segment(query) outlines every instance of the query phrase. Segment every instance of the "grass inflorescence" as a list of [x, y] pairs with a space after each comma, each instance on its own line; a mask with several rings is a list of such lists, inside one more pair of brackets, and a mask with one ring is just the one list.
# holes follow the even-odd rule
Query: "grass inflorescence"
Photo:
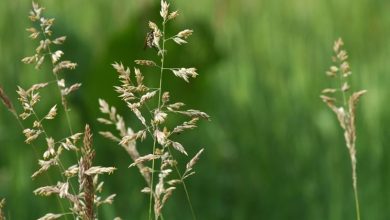
[[[171, 101], [173, 92], [169, 92], [164, 86], [164, 74], [172, 74], [188, 83], [199, 75], [195, 67], [168, 67], [165, 61], [168, 54], [167, 44], [172, 43], [179, 45], [187, 44], [187, 40], [194, 32], [189, 29], [185, 29], [172, 36], [166, 36], [166, 28], [180, 14], [176, 11], [169, 11], [169, 4], [165, 1], [161, 1], [161, 8], [160, 12], [161, 20], [160, 25], [152, 21], [148, 23], [150, 30], [146, 36], [145, 47], [156, 51], [156, 57], [149, 59], [138, 59], [134, 61], [137, 65], [159, 73], [158, 85], [149, 86], [144, 83], [144, 76], [138, 67], [132, 71], [120, 62], [115, 62], [113, 66], [117, 73], [121, 84], [114, 88], [121, 98], [138, 119], [142, 129], [135, 131], [125, 125], [123, 117], [116, 113], [116, 108], [111, 106], [104, 100], [99, 100], [101, 112], [107, 115], [107, 117], [98, 119], [102, 124], [115, 125], [118, 132], [117, 136], [107, 130], [99, 133], [109, 139], [115, 141], [127, 151], [132, 160], [130, 167], [136, 166], [145, 180], [146, 185], [142, 192], [149, 194], [149, 219], [163, 219], [162, 210], [168, 199], [179, 184], [182, 184], [194, 219], [196, 218], [185, 183], [186, 178], [194, 174], [193, 167], [198, 160], [204, 149], [200, 149], [189, 161], [184, 168], [184, 172], [180, 172], [179, 163], [175, 158], [173, 151], [176, 151], [188, 157], [187, 148], [176, 140], [175, 135], [196, 128], [199, 119], [211, 119], [206, 113], [192, 109], [184, 109], [185, 103]], [[149, 154], [140, 155], [137, 149], [137, 143], [142, 142], [149, 136], [153, 143], [149, 150]], [[175, 115], [181, 115], [189, 119], [174, 126], [168, 127], [167, 121]]]
[[352, 73], [348, 60], [348, 55], [346, 51], [341, 48], [344, 44], [340, 37], [334, 44], [333, 49], [335, 56], [331, 57], [334, 63], [326, 73], [330, 77], [338, 81], [338, 86], [335, 88], [327, 88], [322, 91], [321, 98], [336, 115], [340, 125], [344, 132], [344, 136], [347, 148], [348, 149], [352, 168], [352, 179], [356, 210], [356, 216], [357, 220], [360, 220], [360, 211], [358, 195], [357, 178], [356, 163], [357, 165], [356, 152], [356, 128], [355, 124], [356, 112], [355, 114], [356, 105], [362, 95], [366, 93], [366, 90], [362, 90], [355, 92], [351, 92], [349, 81], [349, 79]]
[[[68, 84], [63, 75], [69, 70], [74, 70], [78, 65], [74, 62], [63, 59], [64, 53], [60, 48], [66, 41], [66, 36], [55, 37], [52, 28], [55, 22], [55, 18], [46, 18], [43, 13], [45, 9], [33, 1], [29, 17], [33, 25], [27, 29], [30, 39], [39, 42], [33, 54], [22, 59], [23, 63], [33, 65], [38, 71], [42, 71], [42, 66], [50, 66], [52, 81], [38, 82], [26, 88], [18, 85], [17, 94], [23, 110], [20, 114], [0, 85], [0, 100], [4, 105], [15, 117], [22, 128], [26, 143], [33, 146], [38, 162], [38, 168], [31, 176], [34, 180], [42, 175], [47, 176], [48, 185], [40, 187], [34, 190], [34, 195], [47, 196], [55, 195], [58, 200], [61, 210], [55, 213], [47, 212], [40, 220], [67, 218], [88, 220], [97, 219], [97, 208], [103, 204], [112, 204], [115, 194], [103, 199], [98, 195], [102, 189], [103, 183], [98, 181], [98, 175], [103, 174], [110, 174], [116, 169], [112, 167], [94, 166], [95, 151], [90, 126], [86, 125], [84, 131], [74, 132], [71, 122], [70, 108], [67, 101], [68, 96], [80, 88], [82, 83]], [[196, 128], [200, 119], [211, 119], [206, 113], [193, 109], [186, 109], [184, 103], [171, 101], [173, 92], [169, 92], [164, 86], [163, 80], [165, 74], [172, 74], [188, 83], [198, 76], [197, 69], [193, 67], [168, 67], [165, 62], [168, 53], [167, 44], [172, 43], [179, 45], [187, 44], [187, 40], [194, 32], [189, 29], [185, 29], [172, 36], [166, 36], [166, 26], [175, 20], [178, 15], [178, 11], [169, 11], [169, 4], [162, 0], [160, 13], [161, 19], [160, 25], [151, 21], [147, 24], [151, 30], [147, 33], [145, 48], [151, 48], [156, 51], [156, 56], [152, 59], [138, 59], [134, 61], [137, 66], [150, 68], [159, 73], [158, 85], [148, 86], [144, 81], [144, 76], [139, 68], [134, 68], [134, 72], [117, 61], [112, 65], [117, 73], [121, 84], [114, 87], [120, 97], [139, 120], [140, 130], [135, 131], [126, 125], [123, 117], [117, 113], [116, 108], [110, 105], [103, 99], [99, 99], [100, 111], [107, 116], [98, 119], [102, 124], [115, 125], [117, 135], [107, 130], [99, 133], [104, 136], [116, 142], [125, 149], [131, 159], [130, 167], [137, 167], [145, 181], [146, 185], [141, 191], [149, 195], [149, 219], [163, 219], [163, 208], [177, 186], [182, 184], [193, 218], [196, 219], [185, 181], [196, 172], [192, 170], [202, 154], [203, 148], [191, 157], [182, 143], [177, 140], [175, 135]], [[58, 119], [62, 114], [66, 119], [65, 125], [69, 133], [59, 138], [58, 130], [51, 130], [49, 124]], [[138, 152], [137, 144], [148, 138], [153, 142], [148, 154], [142, 155]], [[40, 94], [45, 90], [58, 94], [58, 101], [50, 100]], [[187, 163], [183, 166], [176, 160], [174, 151], [179, 153], [189, 158]], [[167, 123], [175, 114], [187, 119], [175, 125]], [[65, 154], [73, 155], [72, 158], [76, 158], [73, 165], [65, 165], [63, 158]], [[53, 178], [47, 171], [52, 168], [56, 168], [59, 179], [53, 184]], [[52, 104], [49, 109], [42, 111], [40, 104], [42, 99]], [[64, 199], [69, 203], [66, 208], [59, 199]], [[47, 146], [44, 150], [35, 146]], [[3, 208], [4, 200], [2, 200], [0, 210]], [[3, 219], [3, 211], [0, 215]]]
[[[80, 82], [68, 86], [62, 75], [66, 70], [71, 70], [76, 68], [77, 64], [71, 61], [62, 59], [64, 53], [61, 49], [53, 50], [54, 47], [58, 47], [66, 41], [66, 36], [54, 37], [51, 29], [54, 24], [54, 18], [46, 18], [43, 14], [44, 8], [33, 1], [29, 19], [33, 22], [33, 26], [27, 29], [30, 38], [39, 42], [35, 50], [33, 55], [23, 58], [22, 62], [26, 64], [33, 64], [38, 71], [46, 61], [50, 63], [53, 81], [49, 82], [40, 82], [33, 85], [26, 89], [19, 86], [17, 91], [23, 112], [17, 116], [28, 125], [22, 125], [26, 143], [28, 144], [47, 147], [38, 161], [39, 167], [37, 171], [32, 174], [32, 178], [36, 178], [45, 173], [52, 167], [57, 167], [60, 178], [56, 184], [39, 187], [33, 194], [44, 196], [56, 195], [59, 199], [67, 199], [69, 206], [66, 208], [61, 205], [61, 212], [57, 213], [48, 213], [39, 219], [57, 219], [63, 216], [71, 215], [75, 220], [76, 218], [90, 220], [97, 218], [96, 208], [103, 204], [111, 204], [115, 195], [108, 196], [107, 198], [103, 199], [97, 195], [102, 189], [103, 183], [98, 181], [99, 174], [111, 173], [116, 169], [113, 167], [107, 167], [93, 166], [93, 160], [95, 153], [92, 147], [92, 134], [89, 126], [87, 124], [83, 132], [74, 133], [70, 121], [70, 110], [67, 103], [67, 96], [81, 87]], [[60, 104], [55, 103], [50, 109], [45, 112], [39, 112], [36, 107], [44, 97], [40, 97], [41, 90], [48, 89], [54, 83], [54, 90], [58, 91]], [[47, 129], [47, 124], [56, 119], [61, 112], [58, 111], [58, 105], [61, 105], [64, 113], [67, 119], [67, 126], [69, 130], [69, 134], [62, 138], [55, 139], [54, 136], [58, 136], [57, 131]], [[62, 159], [65, 152], [72, 154], [77, 158], [73, 165], [66, 167]], [[16, 111], [4, 95], [1, 95], [3, 102], [11, 112], [16, 113]], [[84, 136], [83, 144], [80, 143], [80, 139]], [[78, 153], [81, 149], [81, 155]], [[77, 179], [75, 182], [71, 179]]]

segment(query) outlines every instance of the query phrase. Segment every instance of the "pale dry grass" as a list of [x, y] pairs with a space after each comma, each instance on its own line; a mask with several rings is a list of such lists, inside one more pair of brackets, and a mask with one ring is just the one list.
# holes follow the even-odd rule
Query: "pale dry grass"
[[336, 55], [332, 58], [335, 65], [331, 66], [329, 71], [325, 72], [329, 77], [334, 78], [340, 82], [337, 88], [327, 88], [322, 91], [321, 98], [337, 116], [340, 125], [344, 132], [344, 136], [346, 144], [350, 157], [352, 169], [352, 179], [354, 192], [356, 211], [356, 218], [360, 220], [360, 212], [358, 196], [357, 179], [356, 166], [357, 162], [356, 155], [356, 135], [355, 118], [356, 116], [355, 111], [356, 105], [360, 98], [367, 90], [361, 90], [357, 92], [351, 92], [350, 86], [348, 80], [352, 73], [348, 61], [347, 62], [348, 56], [346, 51], [341, 48], [344, 44], [341, 38], [334, 43], [333, 49], [335, 54]]

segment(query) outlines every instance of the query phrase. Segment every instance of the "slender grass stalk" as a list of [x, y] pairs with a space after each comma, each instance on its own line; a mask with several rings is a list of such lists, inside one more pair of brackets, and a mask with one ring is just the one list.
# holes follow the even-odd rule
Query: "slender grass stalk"
[[358, 196], [358, 192], [357, 183], [356, 184], [353, 188], [354, 188], [354, 196], [355, 202], [356, 212], [356, 216], [357, 220], [360, 220], [360, 208]]
[[[179, 169], [176, 164], [174, 166], [175, 170], [181, 181], [183, 186], [184, 191], [186, 196], [187, 202], [189, 206], [191, 212], [192, 218], [194, 220], [198, 219], [196, 217], [196, 216], [190, 197], [186, 184], [183, 178], [183, 176], [180, 172]], [[170, 152], [170, 149], [169, 150]]]
[[[157, 109], [161, 110], [162, 86], [163, 78], [164, 67], [165, 53], [165, 21], [163, 21], [162, 24], [163, 29], [162, 34], [162, 39], [163, 37], [162, 44], [162, 49], [161, 58], [160, 62], [161, 62], [159, 69], [160, 67], [160, 75], [158, 93], [158, 104]], [[152, 171], [153, 171], [151, 175], [151, 185], [150, 187], [151, 191], [149, 201], [149, 220], [152, 220], [152, 201], [154, 192], [153, 191], [154, 176], [155, 164], [155, 160], [152, 160]], [[154, 137], [153, 146], [153, 155], [155, 154], [157, 139], [157, 137]]]

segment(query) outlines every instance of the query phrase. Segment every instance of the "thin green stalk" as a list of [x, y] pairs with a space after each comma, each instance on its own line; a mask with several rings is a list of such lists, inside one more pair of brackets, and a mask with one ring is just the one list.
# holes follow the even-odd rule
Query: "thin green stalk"
[[[182, 181], [181, 179], [183, 186], [186, 196], [191, 212], [193, 220], [196, 220], [196, 216], [192, 205], [188, 191], [185, 183], [183, 179]], [[179, 173], [178, 169], [177, 168], [175, 164], [176, 171]], [[182, 178], [181, 176], [180, 178]], [[180, 174], [179, 175], [180, 177]]]
[[353, 187], [354, 189], [355, 207], [356, 205], [356, 219], [359, 220], [360, 220], [360, 207], [359, 203], [358, 194], [357, 182], [356, 182]]
[[[162, 83], [163, 79], [164, 64], [165, 52], [165, 21], [163, 21], [162, 24], [163, 27], [162, 36], [163, 39], [162, 42], [161, 61], [160, 70], [159, 93], [158, 91], [158, 105], [157, 107], [160, 111], [161, 105]], [[155, 166], [155, 160], [153, 160], [152, 163], [152, 167], [151, 184], [150, 189], [151, 191], [149, 200], [149, 220], [152, 220], [152, 200], [154, 192], [153, 191], [154, 174]], [[156, 137], [154, 137], [153, 150], [152, 154], [154, 155], [156, 147]]]
[[[180, 172], [176, 164], [174, 164], [175, 169], [180, 179], [182, 184], [183, 184], [183, 186], [186, 196], [187, 201], [189, 205], [190, 211], [191, 209], [192, 219], [195, 220], [197, 219], [193, 208], [192, 203], [190, 198], [189, 193], [187, 189], [186, 185]], [[170, 148], [167, 149], [169, 150], [171, 155], [172, 155]]]
[[158, 109], [160, 109], [161, 101], [162, 85], [163, 74], [164, 68], [165, 49], [165, 20], [163, 23], [163, 30], [162, 34], [163, 39], [162, 44], [161, 64], [160, 71], [160, 75], [159, 92]]
[[[154, 193], [153, 189], [154, 173], [155, 161], [153, 158], [152, 163], [152, 170], [150, 186], [150, 190], [149, 207], [149, 220], [152, 220], [152, 200]], [[154, 155], [156, 144], [156, 137], [154, 137], [153, 150], [152, 154]]]

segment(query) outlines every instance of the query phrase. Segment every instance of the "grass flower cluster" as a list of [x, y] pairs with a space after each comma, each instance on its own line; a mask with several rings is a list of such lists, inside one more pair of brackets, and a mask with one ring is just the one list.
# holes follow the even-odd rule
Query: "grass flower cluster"
[[[55, 195], [62, 199], [66, 199], [69, 203], [69, 207], [66, 208], [61, 205], [61, 213], [48, 213], [39, 219], [41, 220], [50, 219], [57, 219], [63, 216], [72, 215], [74, 219], [86, 219], [91, 220], [97, 217], [96, 208], [105, 203], [111, 204], [115, 194], [103, 199], [97, 194], [102, 191], [103, 182], [99, 182], [98, 176], [106, 173], [111, 174], [115, 169], [114, 167], [107, 167], [93, 166], [93, 161], [95, 153], [92, 147], [92, 134], [88, 125], [85, 126], [84, 132], [74, 133], [70, 122], [69, 109], [67, 103], [67, 96], [78, 89], [82, 85], [79, 83], [67, 86], [65, 79], [60, 75], [66, 70], [75, 69], [76, 63], [66, 60], [61, 59], [64, 53], [60, 50], [53, 50], [53, 46], [59, 46], [65, 42], [66, 37], [64, 36], [53, 38], [53, 33], [51, 29], [54, 23], [54, 18], [45, 18], [43, 15], [44, 8], [33, 2], [29, 18], [33, 23], [34, 26], [27, 29], [30, 34], [30, 38], [39, 42], [33, 55], [23, 58], [22, 62], [28, 64], [33, 64], [37, 70], [48, 60], [52, 68], [53, 81], [36, 83], [29, 88], [25, 89], [19, 86], [17, 91], [23, 110], [22, 114], [17, 114], [12, 104], [2, 89], [0, 90], [2, 100], [5, 105], [17, 118], [23, 128], [23, 133], [25, 137], [25, 142], [32, 145], [36, 151], [41, 151], [34, 146], [47, 146], [38, 162], [39, 166], [37, 171], [32, 174], [32, 178], [36, 178], [45, 173], [52, 167], [57, 167], [60, 178], [55, 185], [49, 185], [40, 187], [33, 192], [37, 195], [44, 196]], [[45, 89], [49, 89], [53, 85], [58, 92], [62, 107], [67, 119], [67, 124], [70, 135], [57, 139], [52, 138], [59, 135], [54, 131], [49, 131], [45, 126], [56, 119], [58, 114], [60, 114], [56, 103], [51, 108], [45, 112], [37, 112], [36, 107], [42, 98], [40, 94], [41, 90]], [[77, 161], [72, 165], [66, 168], [62, 161], [62, 157], [65, 152], [76, 155]], [[84, 143], [78, 143], [84, 135]], [[77, 179], [75, 182], [71, 179]]]
[[[132, 71], [120, 62], [116, 62], [112, 65], [116, 71], [121, 84], [114, 89], [138, 119], [143, 128], [136, 131], [125, 125], [122, 117], [116, 113], [116, 108], [111, 106], [104, 100], [99, 100], [101, 112], [107, 117], [98, 119], [102, 124], [114, 125], [119, 133], [115, 135], [109, 131], [103, 131], [99, 133], [109, 139], [115, 141], [127, 151], [133, 161], [130, 167], [137, 167], [146, 182], [146, 187], [141, 191], [150, 195], [149, 210], [149, 218], [162, 219], [162, 210], [166, 202], [179, 183], [183, 185], [194, 219], [195, 216], [184, 180], [193, 174], [193, 167], [203, 151], [203, 148], [189, 160], [182, 173], [179, 168], [178, 162], [175, 158], [173, 151], [189, 156], [183, 144], [175, 140], [175, 134], [179, 134], [197, 127], [197, 122], [201, 119], [211, 119], [207, 114], [201, 111], [192, 109], [184, 109], [185, 103], [171, 101], [173, 93], [169, 92], [168, 88], [164, 88], [164, 74], [172, 74], [188, 83], [190, 79], [199, 76], [195, 67], [167, 67], [165, 60], [168, 53], [167, 44], [171, 43], [179, 45], [186, 44], [188, 37], [192, 35], [193, 31], [189, 29], [182, 30], [173, 36], [166, 36], [166, 26], [180, 14], [176, 11], [169, 11], [169, 4], [165, 1], [161, 1], [161, 8], [160, 13], [161, 19], [160, 26], [150, 20], [149, 25], [150, 30], [146, 38], [145, 47], [156, 49], [156, 57], [152, 59], [141, 59], [133, 61], [138, 65], [159, 73], [159, 85], [149, 86], [144, 83], [144, 75], [138, 67]], [[137, 149], [137, 143], [142, 142], [149, 137], [153, 140], [153, 145], [150, 149], [150, 154], [140, 155]], [[182, 115], [189, 119], [175, 126], [168, 127], [167, 121], [175, 115]], [[175, 177], [171, 172], [176, 172]]]
[[360, 212], [358, 196], [357, 182], [356, 165], [357, 161], [356, 156], [356, 134], [355, 119], [356, 115], [355, 113], [356, 105], [360, 98], [367, 90], [362, 90], [355, 92], [351, 92], [350, 86], [348, 80], [352, 73], [348, 61], [348, 55], [346, 51], [341, 48], [344, 44], [341, 38], [334, 43], [333, 50], [336, 55], [332, 58], [335, 65], [331, 66], [329, 70], [326, 73], [329, 77], [334, 78], [339, 82], [337, 88], [327, 88], [322, 91], [321, 98], [336, 115], [340, 125], [344, 132], [344, 136], [346, 144], [350, 157], [352, 169], [352, 179], [355, 199], [356, 207], [356, 215], [358, 220], [360, 219]]

